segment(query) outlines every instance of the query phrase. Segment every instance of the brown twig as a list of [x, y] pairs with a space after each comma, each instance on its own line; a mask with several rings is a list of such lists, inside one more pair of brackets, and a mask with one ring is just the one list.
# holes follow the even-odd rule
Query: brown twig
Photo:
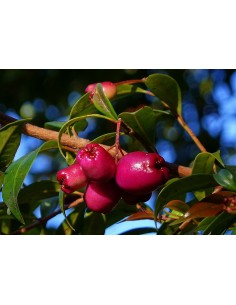
[[[37, 138], [45, 141], [54, 140], [58, 141], [59, 137], [59, 133], [58, 132], [39, 127], [28, 123], [25, 123], [22, 129], [23, 133], [29, 136]], [[65, 149], [76, 152], [77, 150], [86, 146], [90, 141], [86, 139], [78, 137], [71, 137], [67, 134], [63, 134], [61, 139], [61, 143]], [[173, 173], [173, 174], [178, 175], [181, 177], [189, 176], [191, 173], [191, 168], [169, 163], [167, 165]], [[15, 121], [15, 119], [0, 112], [0, 124], [4, 126]], [[116, 147], [110, 148], [110, 146], [102, 145], [114, 158], [117, 152]], [[119, 153], [119, 159], [126, 153], [123, 151]]]

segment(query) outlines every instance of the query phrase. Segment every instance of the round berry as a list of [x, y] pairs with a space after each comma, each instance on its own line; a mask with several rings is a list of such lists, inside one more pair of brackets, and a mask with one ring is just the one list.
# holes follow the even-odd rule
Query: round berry
[[140, 194], [152, 192], [154, 190], [160, 185], [164, 184], [169, 178], [169, 171], [167, 167], [165, 167], [165, 160], [160, 156], [156, 153], [149, 153], [137, 151], [135, 152], [129, 153], [121, 158], [117, 165], [116, 178], [116, 182], [119, 187], [126, 192], [131, 193], [135, 193]]
[[56, 176], [58, 181], [61, 185], [61, 190], [66, 193], [71, 193], [83, 187], [87, 184], [87, 178], [84, 173], [80, 165], [78, 164], [73, 164], [65, 168], [58, 171]]
[[[103, 88], [104, 94], [108, 97], [106, 98], [110, 99], [116, 96], [117, 92], [117, 89], [115, 84], [111, 82], [107, 81], [103, 82], [101, 84]], [[91, 84], [86, 87], [85, 92], [91, 92], [91, 97], [93, 96], [95, 88], [97, 84], [98, 83], [93, 83], [95, 84]]]
[[82, 167], [83, 171], [89, 180], [99, 182], [105, 182], [115, 177], [116, 169], [116, 164], [113, 158], [103, 147], [96, 143], [90, 143], [83, 148], [78, 151], [76, 158], [76, 162]]
[[85, 192], [84, 199], [89, 209], [93, 211], [103, 213], [107, 213], [111, 211], [116, 205], [120, 199], [121, 198], [121, 194], [120, 190], [113, 179], [109, 181], [104, 183], [100, 183], [90, 182], [88, 184]]

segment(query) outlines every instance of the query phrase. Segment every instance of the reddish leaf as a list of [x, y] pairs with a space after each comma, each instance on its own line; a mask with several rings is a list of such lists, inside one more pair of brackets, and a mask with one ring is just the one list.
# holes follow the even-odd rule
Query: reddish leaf
[[180, 200], [172, 200], [170, 201], [164, 206], [171, 209], [172, 210], [173, 210], [183, 213], [187, 212], [187, 211], [189, 208], [189, 206], [184, 202]]
[[136, 220], [149, 219], [153, 220], [154, 218], [154, 214], [152, 212], [148, 211], [149, 212], [145, 211], [140, 211], [131, 215], [127, 218], [124, 220], [127, 221]]
[[201, 202], [209, 202], [218, 204], [223, 203], [224, 203], [224, 199], [228, 197], [235, 196], [236, 196], [236, 193], [231, 191], [219, 191], [219, 192], [212, 194], [204, 198]]
[[185, 213], [184, 217], [186, 221], [187, 220], [191, 219], [198, 218], [212, 217], [217, 215], [224, 210], [225, 210], [225, 204], [221, 203], [218, 204], [209, 202], [199, 202], [195, 204]]

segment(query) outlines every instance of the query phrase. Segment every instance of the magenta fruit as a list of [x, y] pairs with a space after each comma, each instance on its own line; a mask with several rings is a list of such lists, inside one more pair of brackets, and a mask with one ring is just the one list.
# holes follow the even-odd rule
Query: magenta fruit
[[165, 183], [169, 178], [169, 171], [167, 167], [165, 167], [165, 160], [161, 156], [156, 153], [149, 153], [137, 151], [128, 154], [121, 158], [117, 165], [116, 178], [116, 182], [119, 187], [124, 191], [130, 193], [142, 194], [151, 192], [161, 185]]
[[113, 158], [103, 147], [96, 143], [90, 143], [83, 148], [78, 151], [76, 158], [76, 162], [82, 167], [83, 171], [89, 180], [99, 182], [105, 182], [111, 179], [115, 176], [116, 170], [116, 164]]
[[56, 176], [58, 181], [61, 185], [61, 190], [66, 193], [71, 193], [83, 187], [87, 184], [87, 178], [84, 173], [80, 165], [78, 164], [73, 164], [65, 168], [58, 171]]
[[149, 200], [151, 198], [152, 194], [152, 192], [148, 193], [140, 194], [131, 193], [123, 192], [122, 195], [122, 197], [126, 203], [131, 204], [131, 205], [134, 204], [141, 202], [145, 202]]
[[89, 209], [96, 212], [103, 213], [107, 213], [111, 211], [116, 205], [120, 199], [121, 197], [120, 189], [119, 189], [114, 180], [110, 180], [110, 181], [104, 183], [100, 183], [90, 182], [88, 184], [85, 192], [84, 199]]
[[[103, 88], [104, 94], [108, 97], [106, 98], [110, 99], [116, 96], [117, 90], [116, 85], [114, 83], [107, 81], [105, 82], [101, 82], [101, 84]], [[86, 87], [85, 92], [91, 92], [90, 98], [91, 97], [92, 97], [94, 93], [95, 88], [97, 84], [98, 83], [93, 83], [95, 84], [91, 84]]]

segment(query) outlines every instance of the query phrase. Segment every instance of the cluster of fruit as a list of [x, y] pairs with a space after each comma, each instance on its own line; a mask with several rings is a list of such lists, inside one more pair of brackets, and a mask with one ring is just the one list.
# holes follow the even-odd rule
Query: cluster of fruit
[[151, 196], [152, 192], [159, 186], [165, 183], [169, 178], [169, 170], [165, 165], [165, 161], [161, 156], [156, 153], [149, 153], [138, 151], [132, 152], [125, 155], [116, 163], [114, 158], [101, 146], [95, 143], [91, 143], [77, 152], [75, 163], [57, 172], [57, 178], [61, 186], [62, 191], [66, 193], [71, 193], [85, 186], [84, 200], [90, 210], [102, 213], [108, 213], [113, 209], [121, 198], [129, 204], [135, 204], [139, 202], [147, 201]]

